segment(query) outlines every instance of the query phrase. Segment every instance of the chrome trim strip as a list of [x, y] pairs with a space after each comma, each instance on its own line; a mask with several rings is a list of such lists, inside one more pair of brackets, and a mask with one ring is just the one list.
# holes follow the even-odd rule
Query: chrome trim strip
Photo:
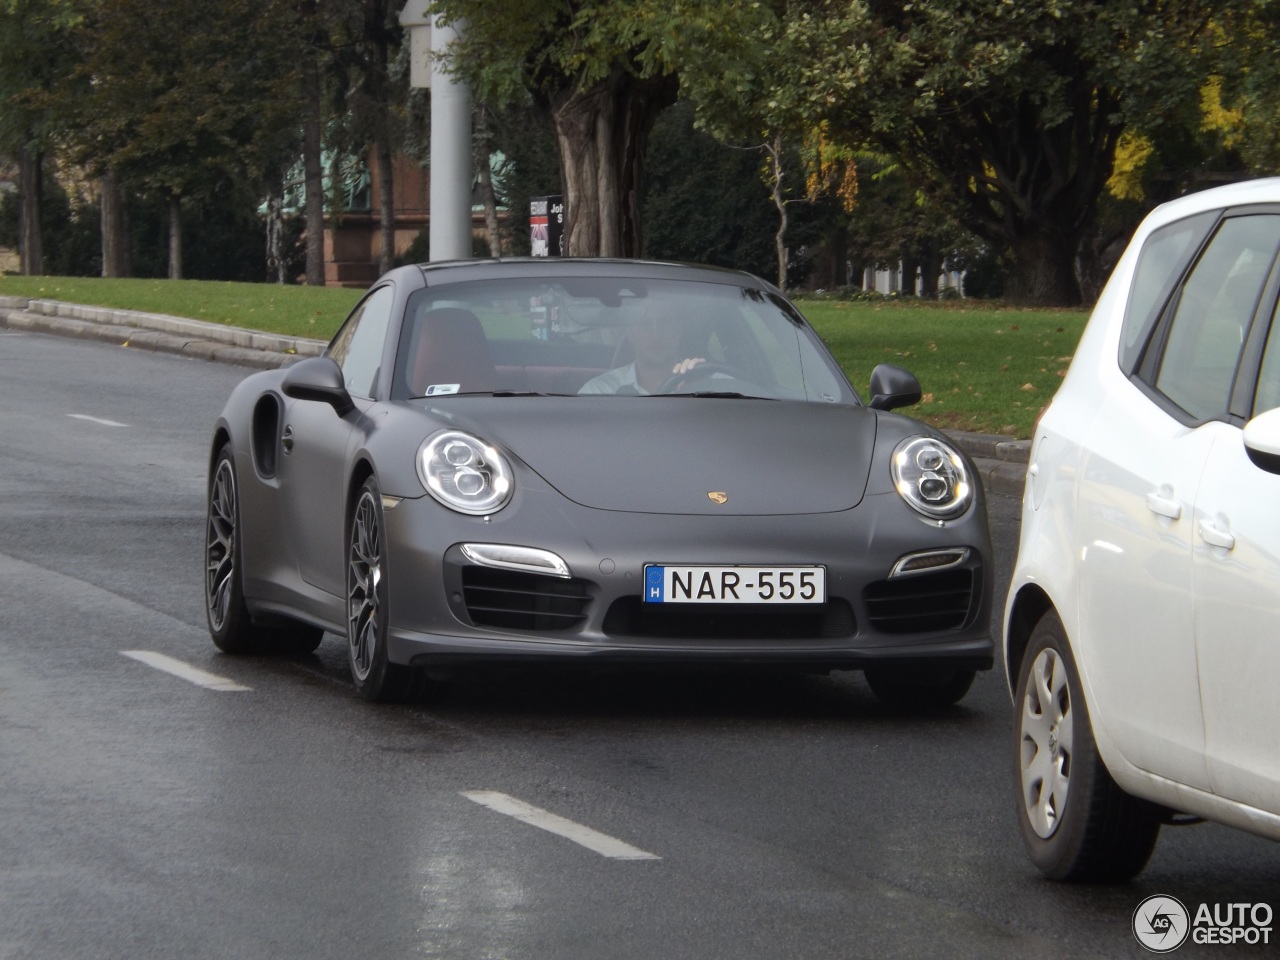
[[[970, 554], [970, 548], [944, 548], [905, 555], [896, 562], [889, 575], [890, 580], [898, 577], [938, 571], [950, 568], [966, 561]], [[927, 564], [916, 569], [904, 569], [907, 565], [913, 562], [935, 557], [941, 558], [951, 556], [950, 561]]]
[[572, 575], [566, 562], [556, 554], [546, 550], [516, 545], [465, 543], [459, 546], [465, 557], [474, 564], [493, 568], [513, 570], [570, 579]]

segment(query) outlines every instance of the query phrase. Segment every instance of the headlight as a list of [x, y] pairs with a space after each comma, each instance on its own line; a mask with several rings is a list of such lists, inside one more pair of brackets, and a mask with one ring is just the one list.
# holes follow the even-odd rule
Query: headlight
[[893, 485], [908, 504], [926, 517], [937, 519], [952, 518], [964, 512], [972, 501], [973, 491], [964, 461], [958, 452], [948, 444], [930, 437], [914, 437], [903, 441], [896, 447], [892, 461]]
[[512, 472], [505, 458], [493, 447], [468, 434], [458, 431], [443, 431], [428, 438], [419, 450], [417, 462], [419, 476], [429, 493], [447, 507], [466, 514], [479, 515], [493, 513], [505, 506], [513, 491]]

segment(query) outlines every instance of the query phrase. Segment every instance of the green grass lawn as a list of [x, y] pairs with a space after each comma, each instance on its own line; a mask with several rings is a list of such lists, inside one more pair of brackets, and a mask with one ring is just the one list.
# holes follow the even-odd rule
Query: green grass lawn
[[[948, 301], [943, 303], [803, 300], [799, 305], [865, 398], [872, 367], [886, 361], [909, 369], [922, 381], [923, 403], [905, 411], [938, 427], [1029, 437], [1036, 416], [1058, 388], [1087, 318], [1087, 310], [1058, 311], [1005, 308], [975, 301]], [[289, 335], [328, 339], [360, 296], [360, 290], [199, 281], [0, 276], [0, 296], [43, 298], [169, 314]]]
[[329, 339], [363, 292], [352, 289], [186, 280], [31, 277], [9, 275], [0, 277], [0, 295], [48, 299], [174, 315], [286, 335]]
[[1068, 366], [1089, 314], [1083, 310], [1032, 310], [1000, 307], [974, 301], [934, 303], [890, 302], [841, 302], [806, 300], [798, 304], [864, 397], [874, 365], [887, 362], [909, 369], [919, 378], [925, 395], [921, 404], [905, 411], [938, 427], [1029, 437], [1036, 418], [1055, 392]]

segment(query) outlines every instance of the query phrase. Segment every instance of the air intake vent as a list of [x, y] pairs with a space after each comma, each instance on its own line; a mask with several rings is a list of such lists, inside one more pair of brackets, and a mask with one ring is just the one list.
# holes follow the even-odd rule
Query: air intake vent
[[871, 584], [863, 591], [870, 624], [881, 632], [895, 634], [934, 632], [961, 628], [968, 622], [977, 603], [979, 577], [972, 569], [951, 569], [943, 571], [905, 576]]
[[560, 632], [575, 629], [584, 621], [590, 599], [582, 582], [540, 575], [471, 566], [465, 566], [462, 571], [463, 593], [468, 615], [475, 625], [543, 632]]
[[637, 597], [618, 599], [610, 606], [603, 625], [603, 632], [608, 636], [663, 639], [749, 640], [774, 640], [851, 637], [855, 630], [855, 620], [850, 606], [843, 600], [833, 599], [824, 605], [779, 607], [723, 605], [647, 604]]

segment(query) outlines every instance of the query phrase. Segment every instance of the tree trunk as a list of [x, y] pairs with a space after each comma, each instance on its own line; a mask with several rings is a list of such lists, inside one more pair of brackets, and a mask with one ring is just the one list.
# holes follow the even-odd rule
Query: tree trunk
[[1068, 306], [1080, 304], [1082, 298], [1075, 271], [1078, 240], [1072, 235], [1048, 226], [1027, 233], [1013, 245], [1013, 268], [1005, 298], [1015, 303], [1032, 306]]
[[943, 257], [934, 249], [928, 249], [921, 255], [921, 287], [920, 296], [924, 299], [937, 299], [939, 292], [939, 279], [943, 266]]
[[782, 135], [777, 135], [771, 143], [765, 144], [764, 148], [769, 158], [771, 172], [770, 176], [772, 200], [778, 212], [778, 228], [775, 234], [775, 251], [777, 266], [777, 286], [784, 292], [787, 288], [788, 251], [786, 245], [786, 235], [789, 224], [789, 219], [783, 187], [784, 171], [782, 164]]
[[479, 145], [476, 152], [476, 166], [484, 209], [486, 233], [490, 255], [496, 258], [503, 256], [503, 249], [497, 210], [497, 203], [489, 164], [490, 160], [487, 148]]
[[282, 286], [286, 281], [286, 261], [283, 249], [284, 222], [282, 190], [278, 187], [273, 187], [267, 199], [267, 242], [266, 256], [269, 276], [274, 272], [274, 281]]
[[552, 115], [561, 156], [566, 214], [563, 249], [568, 256], [603, 257], [639, 257], [642, 249], [641, 205], [643, 197], [643, 161], [648, 137], [658, 113], [675, 101], [679, 85], [674, 77], [660, 77], [642, 81], [620, 72], [586, 90], [568, 89], [553, 97]]
[[169, 217], [168, 270], [169, 279], [182, 279], [183, 256], [182, 243], [181, 196], [174, 194], [169, 197], [168, 208]]
[[100, 179], [101, 209], [102, 277], [119, 278], [129, 276], [130, 270], [126, 198], [114, 174], [109, 171]]
[[42, 216], [43, 212], [43, 151], [28, 145], [21, 150], [19, 161], [20, 239], [21, 271], [23, 275], [42, 275], [44, 271], [43, 260]]
[[395, 224], [393, 160], [391, 148], [386, 135], [378, 136], [375, 148], [379, 190], [380, 244], [381, 248], [379, 266], [381, 275], [393, 269], [395, 262]]
[[473, 113], [473, 145], [474, 163], [483, 205], [488, 246], [492, 257], [501, 257], [503, 253], [496, 198], [490, 165], [493, 148], [489, 114], [485, 106], [480, 104]]
[[321, 83], [318, 70], [312, 69], [304, 132], [303, 155], [305, 187], [306, 250], [306, 285], [321, 286], [325, 285], [324, 239], [324, 202], [322, 156]]
[[917, 278], [920, 272], [921, 262], [918, 256], [914, 255], [903, 256], [901, 263], [901, 273], [900, 292], [905, 296], [917, 296]]

